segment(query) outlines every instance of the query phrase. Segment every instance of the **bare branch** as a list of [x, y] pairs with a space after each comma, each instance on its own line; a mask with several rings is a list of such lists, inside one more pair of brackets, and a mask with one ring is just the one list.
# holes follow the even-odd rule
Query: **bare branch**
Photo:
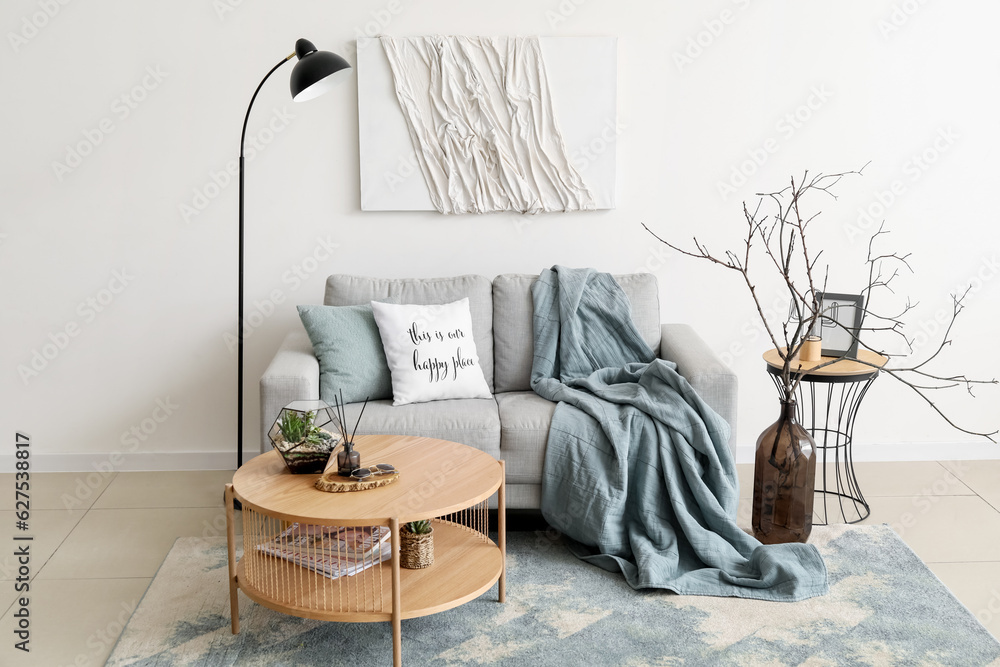
[[[752, 213], [744, 201], [745, 236], [740, 254], [729, 249], [719, 258], [697, 239], [693, 239], [694, 250], [685, 250], [663, 239], [643, 224], [653, 237], [681, 254], [711, 262], [740, 274], [753, 300], [765, 330], [783, 362], [780, 375], [782, 395], [787, 398], [794, 395], [807, 371], [795, 361], [805, 339], [815, 328], [823, 313], [818, 294], [827, 290], [829, 267], [823, 266], [823, 279], [819, 289], [813, 275], [818, 270], [822, 249], [812, 257], [807, 235], [808, 228], [822, 213], [805, 214], [804, 201], [811, 193], [822, 193], [836, 199], [835, 188], [847, 175], [862, 175], [867, 163], [860, 170], [829, 174], [804, 172], [799, 179], [791, 177], [787, 186], [775, 192], [758, 193], [758, 203]], [[869, 322], [855, 330], [836, 322], [858, 344], [856, 348], [874, 352], [887, 360], [905, 356], [875, 350], [861, 338], [871, 333], [886, 333], [901, 337], [912, 356], [914, 340], [905, 335], [903, 317], [917, 306], [908, 299], [898, 314], [881, 315], [871, 307], [874, 294], [883, 289], [894, 295], [892, 284], [904, 269], [911, 273], [910, 254], [875, 251], [876, 243], [888, 233], [883, 222], [868, 240], [867, 254], [868, 284], [861, 290], [863, 315]], [[975, 386], [998, 383], [996, 379], [984, 380], [972, 379], [963, 374], [940, 374], [926, 369], [952, 342], [950, 336], [956, 319], [963, 309], [967, 291], [961, 296], [953, 296], [953, 314], [936, 348], [925, 360], [906, 366], [883, 367], [883, 359], [878, 365], [858, 356], [824, 357], [822, 362], [809, 368], [810, 373], [847, 359], [888, 374], [911, 389], [950, 425], [963, 433], [984, 437], [994, 442], [998, 431], [979, 432], [958, 426], [931, 399], [927, 392], [964, 387], [971, 396]], [[780, 330], [785, 345], [779, 345], [773, 325], [767, 319], [750, 273], [751, 261], [755, 253], [763, 255], [777, 271], [792, 304]], [[761, 214], [767, 203], [775, 211], [770, 215]]]

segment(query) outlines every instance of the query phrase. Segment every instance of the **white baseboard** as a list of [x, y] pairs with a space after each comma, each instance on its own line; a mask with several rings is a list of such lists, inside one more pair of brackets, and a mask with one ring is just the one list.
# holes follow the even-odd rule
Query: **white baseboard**
[[[72, 472], [151, 471], [236, 470], [236, 452], [133, 452], [126, 454], [119, 452], [89, 453], [44, 453], [32, 451], [30, 459], [30, 471], [35, 472]], [[0, 459], [0, 472], [14, 472], [16, 459], [11, 455], [2, 455]], [[259, 450], [245, 450], [243, 460], [247, 461], [259, 454]]]
[[[31, 472], [148, 471], [225, 470], [236, 470], [236, 452], [135, 452], [124, 454], [120, 452], [108, 453], [46, 453], [32, 452], [30, 460]], [[908, 443], [868, 444], [855, 447], [854, 458], [855, 462], [876, 461], [935, 461], [1000, 459], [1000, 444], [985, 443]], [[754, 463], [754, 447], [751, 445], [737, 445], [736, 463]], [[11, 455], [0, 456], [0, 472], [14, 472], [16, 459]], [[260, 450], [245, 450], [243, 460], [247, 461], [259, 454]]]
[[[868, 444], [859, 445], [854, 448], [853, 456], [854, 462], [900, 461], [939, 461], [1000, 459], [1000, 445], [987, 442], [964, 443], [902, 443]], [[736, 463], [754, 463], [754, 445], [738, 445], [736, 452]], [[832, 450], [827, 456], [832, 456]]]

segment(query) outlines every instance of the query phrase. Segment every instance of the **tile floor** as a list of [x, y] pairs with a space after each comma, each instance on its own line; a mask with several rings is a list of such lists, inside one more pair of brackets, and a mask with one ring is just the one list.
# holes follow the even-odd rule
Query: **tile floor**
[[[30, 656], [14, 649], [11, 641], [0, 642], [0, 665], [102, 665], [121, 631], [175, 539], [180, 536], [225, 536], [225, 515], [221, 492], [232, 471], [197, 472], [117, 473], [103, 477], [97, 473], [37, 473], [32, 476], [32, 572], [31, 593], [32, 650]], [[873, 509], [867, 523], [889, 523], [952, 591], [995, 635], [1000, 638], [1000, 460], [989, 461], [861, 463], [856, 466], [859, 482]], [[3, 547], [0, 558], [0, 632], [9, 638], [14, 624], [16, 563], [11, 549]], [[740, 525], [749, 526], [752, 465], [739, 465], [742, 493], [739, 517]], [[0, 542], [13, 545], [14, 511], [0, 511]], [[0, 488], [13, 489], [13, 474], [0, 474]]]

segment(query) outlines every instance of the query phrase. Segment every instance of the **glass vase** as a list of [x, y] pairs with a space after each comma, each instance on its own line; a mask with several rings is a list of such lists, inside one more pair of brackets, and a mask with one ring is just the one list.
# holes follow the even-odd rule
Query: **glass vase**
[[360, 462], [360, 454], [353, 447], [353, 442], [345, 441], [341, 450], [337, 455], [338, 472], [340, 476], [349, 477], [353, 471], [361, 467]]
[[764, 544], [807, 542], [812, 528], [815, 473], [816, 469], [816, 448], [814, 439], [796, 420], [796, 404], [794, 400], [782, 400], [780, 418], [761, 434], [756, 443], [752, 524], [754, 536]]

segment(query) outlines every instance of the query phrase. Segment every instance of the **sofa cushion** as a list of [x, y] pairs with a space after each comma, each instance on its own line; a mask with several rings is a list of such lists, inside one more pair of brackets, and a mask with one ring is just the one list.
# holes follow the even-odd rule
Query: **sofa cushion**
[[521, 391], [495, 394], [501, 423], [500, 440], [500, 458], [505, 459], [506, 477], [509, 483], [540, 484], [549, 428], [556, 404], [539, 396], [532, 391]]
[[349, 403], [370, 399], [383, 399], [392, 397], [390, 374], [379, 333], [370, 304], [353, 306], [298, 305], [298, 313], [311, 342], [320, 367], [320, 398], [332, 405], [338, 392], [342, 392], [343, 400]]
[[485, 381], [474, 341], [468, 297], [451, 303], [440, 305], [390, 304], [375, 302], [371, 304], [391, 375], [393, 406], [440, 400], [470, 398], [491, 398], [491, 392]]
[[444, 304], [468, 297], [473, 326], [473, 334], [486, 382], [492, 392], [494, 385], [494, 347], [492, 288], [490, 281], [483, 276], [469, 275], [446, 278], [408, 279], [384, 279], [339, 274], [328, 276], [324, 304], [330, 306], [339, 306], [364, 304], [387, 297], [394, 297], [397, 302], [403, 304]]
[[[529, 288], [538, 275], [526, 274], [504, 274], [496, 277], [493, 282], [494, 362], [495, 369], [494, 384], [495, 392], [502, 392], [530, 390], [530, 379], [533, 351], [533, 304]], [[656, 277], [649, 273], [614, 275], [630, 302], [633, 321], [643, 338], [658, 356], [661, 334], [658, 291]]]
[[[507, 483], [506, 488], [506, 506], [508, 510], [521, 510], [525, 509], [538, 510], [541, 508], [541, 484], [523, 484]], [[550, 528], [551, 531], [556, 531]]]
[[[369, 401], [357, 429], [357, 434], [401, 434], [442, 439], [469, 445], [498, 458], [500, 454], [500, 421], [496, 402], [493, 398], [444, 400], [427, 403], [393, 406], [390, 400]], [[345, 407], [347, 425], [352, 431], [363, 404], [354, 403]], [[365, 460], [363, 450], [359, 449], [364, 464]], [[384, 461], [369, 461], [373, 464]]]

